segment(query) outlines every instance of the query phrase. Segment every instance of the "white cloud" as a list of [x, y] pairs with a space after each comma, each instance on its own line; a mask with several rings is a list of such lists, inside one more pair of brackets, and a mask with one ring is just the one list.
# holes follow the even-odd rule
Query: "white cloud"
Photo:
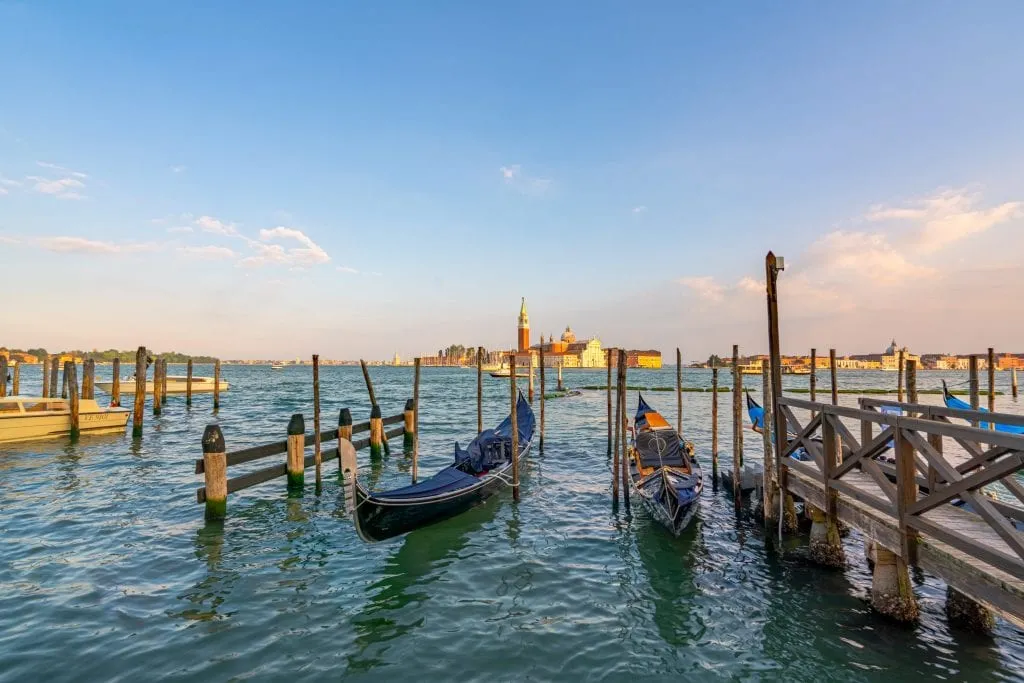
[[236, 225], [232, 223], [225, 223], [211, 216], [203, 215], [194, 221], [195, 225], [205, 232], [227, 236], [238, 236], [238, 231]]
[[718, 302], [722, 300], [724, 296], [725, 288], [720, 284], [711, 276], [692, 276], [678, 279], [677, 282], [687, 287], [691, 290], [700, 298], [706, 301], [713, 302]]
[[[301, 231], [293, 228], [279, 226], [272, 229], [261, 229], [259, 235], [260, 241], [248, 240], [249, 246], [257, 253], [240, 261], [242, 266], [253, 267], [274, 264], [289, 266], [295, 268], [301, 268], [329, 262], [331, 258], [323, 249]], [[267, 244], [279, 239], [298, 241], [303, 246], [287, 248], [279, 244]]]
[[169, 170], [175, 174], [179, 174], [184, 172], [187, 170], [187, 166], [183, 165], [172, 165]]
[[507, 181], [511, 181], [518, 177], [520, 174], [521, 169], [519, 165], [513, 165], [508, 167], [502, 166], [500, 169], [504, 179]]
[[1006, 202], [990, 208], [976, 208], [981, 200], [980, 193], [962, 189], [957, 190], [945, 189], [927, 197], [910, 201], [903, 206], [894, 207], [882, 205], [872, 206], [865, 217], [871, 222], [898, 221], [907, 221], [919, 224], [919, 228], [913, 237], [913, 245], [925, 252], [934, 252], [977, 233], [982, 232], [1000, 223], [1024, 216], [1024, 203], [1018, 201]]
[[59, 165], [47, 162], [37, 161], [36, 164], [40, 167], [58, 171], [76, 178], [86, 179], [89, 177], [86, 173], [75, 171]]
[[13, 179], [9, 179], [1, 175], [0, 176], [0, 189], [3, 189], [5, 187], [13, 187], [18, 188], [22, 187], [22, 183]]
[[647, 207], [643, 205], [639, 205], [634, 207], [633, 206], [632, 213], [637, 214], [643, 213], [647, 211]]
[[32, 189], [40, 193], [54, 196], [61, 199], [77, 200], [86, 198], [78, 190], [85, 187], [84, 183], [76, 178], [68, 177], [57, 179], [50, 179], [37, 176], [28, 176], [27, 180], [35, 182]]
[[545, 178], [533, 177], [523, 173], [521, 166], [517, 163], [509, 166], [501, 166], [500, 170], [503, 180], [506, 185], [515, 189], [521, 193], [534, 196], [539, 196], [544, 194], [552, 187], [552, 180]]
[[749, 276], [745, 276], [740, 279], [736, 286], [736, 289], [742, 292], [753, 294], [766, 294], [766, 287], [764, 281], [759, 281]]
[[52, 252], [67, 253], [118, 254], [158, 250], [158, 245], [151, 243], [118, 243], [92, 240], [80, 237], [62, 236], [38, 238], [37, 242], [42, 248]]
[[816, 273], [822, 280], [847, 282], [867, 281], [890, 285], [913, 279], [929, 277], [936, 273], [933, 268], [913, 263], [907, 258], [907, 250], [898, 250], [891, 245], [886, 235], [879, 233], [853, 232], [838, 230], [827, 234], [817, 240], [808, 249], [805, 256], [810, 265], [806, 270]]
[[20, 240], [16, 238], [0, 235], [0, 243], [13, 244], [19, 244]]
[[178, 247], [178, 251], [186, 255], [209, 260], [219, 260], [232, 259], [236, 258], [237, 253], [230, 248], [213, 245], [206, 246], [186, 247]]
[[167, 232], [172, 233], [190, 233], [195, 232], [191, 226], [175, 226], [167, 229]]
[[341, 272], [353, 274], [358, 274], [360, 271], [354, 268], [349, 267], [345, 266], [337, 266], [336, 270]]

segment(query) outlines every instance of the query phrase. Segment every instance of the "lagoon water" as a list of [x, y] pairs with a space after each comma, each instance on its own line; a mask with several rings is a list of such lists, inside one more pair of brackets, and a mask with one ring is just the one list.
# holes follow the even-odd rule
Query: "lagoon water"
[[[283, 438], [290, 413], [303, 411], [311, 431], [311, 368], [223, 367], [231, 387], [214, 417], [211, 396], [198, 395], [191, 409], [172, 396], [161, 418], [147, 410], [144, 438], [98, 437], [0, 447], [0, 681], [127, 680], [415, 680], [419, 681], [580, 680], [1020, 680], [1024, 675], [1024, 634], [1001, 622], [993, 639], [950, 630], [943, 614], [945, 585], [929, 575], [913, 575], [923, 617], [917, 626], [901, 627], [873, 614], [866, 601], [871, 581], [856, 531], [845, 540], [849, 567], [840, 573], [823, 570], [806, 562], [805, 538], [789, 537], [780, 548], [748, 514], [737, 518], [727, 496], [707, 485], [699, 520], [682, 538], [674, 539], [639, 510], [612, 507], [603, 391], [549, 401], [544, 454], [535, 447], [523, 472], [521, 504], [513, 504], [508, 490], [462, 516], [381, 544], [363, 544], [353, 531], [333, 462], [327, 458], [323, 491], [316, 495], [309, 470], [304, 495], [288, 497], [283, 478], [229, 496], [227, 522], [207, 525], [194, 494], [202, 479], [193, 473], [204, 425], [217, 420], [230, 450]], [[451, 459], [453, 439], [470, 440], [475, 430], [475, 371], [425, 367], [421, 387], [421, 473], [429, 475]], [[322, 368], [323, 424], [334, 425], [340, 406], [351, 407], [356, 421], [368, 418], [369, 406], [358, 367]], [[710, 477], [710, 393], [684, 396], [684, 427]], [[412, 389], [412, 368], [371, 368], [385, 416], [400, 412]], [[410, 463], [397, 449], [378, 466], [360, 451], [360, 476], [381, 488], [408, 482]], [[485, 378], [485, 423], [492, 424], [508, 412], [508, 381]], [[896, 386], [895, 373], [842, 372], [842, 387]], [[629, 385], [671, 387], [675, 370], [630, 371]], [[724, 464], [730, 454], [729, 394], [721, 394], [720, 444]], [[601, 384], [604, 371], [566, 371], [569, 387]], [[965, 373], [922, 373], [919, 388], [938, 388], [941, 377], [964, 386]], [[1008, 394], [1009, 373], [999, 373], [998, 410], [1023, 412]], [[675, 394], [650, 392], [648, 400], [674, 421]], [[760, 461], [761, 437], [745, 431], [745, 457]], [[687, 386], [710, 386], [710, 371], [686, 370]], [[39, 391], [35, 370], [23, 369], [23, 392]], [[786, 377], [787, 387], [807, 386], [807, 377]]]

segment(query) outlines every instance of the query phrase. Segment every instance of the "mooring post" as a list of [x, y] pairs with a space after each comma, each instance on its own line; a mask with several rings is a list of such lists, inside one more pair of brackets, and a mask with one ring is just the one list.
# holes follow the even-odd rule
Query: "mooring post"
[[305, 434], [304, 417], [300, 412], [292, 415], [287, 427], [287, 458], [286, 462], [287, 480], [287, 486], [289, 490], [302, 490], [304, 483], [304, 458]]
[[771, 435], [771, 422], [768, 418], [772, 413], [772, 399], [770, 381], [770, 364], [762, 364], [762, 386], [763, 412], [762, 422], [763, 458], [764, 462], [762, 480], [762, 502], [764, 519], [766, 524], [778, 518], [773, 501], [774, 491], [773, 487], [775, 470], [774, 470]]
[[[969, 356], [969, 389], [971, 410], [976, 411], [980, 408], [979, 387], [978, 356], [973, 354]], [[972, 426], [977, 427], [979, 421], [971, 421]]]
[[46, 354], [42, 362], [41, 383], [42, 388], [41, 392], [41, 396], [45, 398], [50, 396], [49, 381], [49, 374], [50, 358], [49, 354]]
[[712, 441], [712, 468], [713, 482], [717, 485], [719, 467], [718, 466], [718, 376], [719, 370], [715, 366], [712, 370], [712, 415], [711, 419]]
[[732, 414], [733, 448], [733, 491], [735, 504], [737, 508], [741, 505], [742, 491], [741, 480], [743, 463], [742, 458], [743, 439], [741, 398], [742, 394], [742, 375], [739, 365], [739, 356], [738, 345], [733, 345], [732, 367], [733, 379]]
[[917, 361], [913, 359], [906, 359], [906, 376], [907, 398], [910, 404], [918, 404], [918, 393], [916, 381], [916, 377]]
[[49, 392], [48, 396], [52, 398], [56, 397], [59, 368], [59, 356], [55, 356], [50, 359], [50, 373]]
[[[822, 415], [823, 449], [823, 473], [822, 477], [825, 491], [826, 509], [822, 511], [813, 506], [808, 505], [811, 514], [812, 524], [810, 543], [810, 553], [813, 560], [822, 565], [835, 568], [845, 567], [845, 557], [838, 526], [838, 493], [830, 484], [835, 468], [841, 463], [841, 443], [830, 414], [825, 410]], [[834, 349], [830, 353], [830, 360], [834, 361]], [[833, 397], [836, 390], [833, 386]]]
[[227, 470], [225, 441], [220, 427], [215, 424], [210, 424], [205, 428], [202, 441], [205, 487], [205, 520], [210, 521], [216, 521], [223, 520], [226, 516], [227, 502]]
[[414, 397], [406, 400], [403, 412], [403, 452], [406, 454], [411, 454], [413, 450], [415, 439], [415, 402]]
[[627, 453], [628, 414], [626, 401], [628, 388], [627, 368], [627, 358], [625, 350], [620, 350], [619, 361], [620, 382], [621, 390], [620, 398], [621, 404], [621, 417], [622, 421], [621, 430], [621, 483], [624, 502], [628, 508], [630, 502], [630, 496], [628, 474], [628, 463], [629, 459]]
[[135, 378], [135, 392], [133, 398], [133, 437], [141, 437], [143, 432], [143, 422], [144, 410], [146, 379], [147, 370], [146, 361], [147, 352], [145, 346], [139, 346], [136, 355]]
[[781, 367], [778, 304], [778, 273], [785, 268], [782, 259], [775, 256], [770, 250], [766, 256], [766, 283], [767, 315], [769, 331], [769, 351], [771, 367], [772, 394], [774, 398], [773, 433], [775, 452], [779, 456], [774, 460], [778, 471], [777, 479], [784, 508], [781, 526], [788, 531], [796, 530], [797, 524], [794, 499], [787, 489], [788, 468], [782, 455], [786, 446], [786, 428], [785, 419], [780, 404], [783, 397]]
[[676, 349], [676, 382], [677, 404], [677, 432], [681, 439], [683, 434], [682, 419], [683, 408], [682, 405], [682, 374], [681, 351], [678, 346]]
[[[368, 366], [364, 360], [360, 358], [360, 363], [365, 382], [371, 402], [371, 406], [377, 406], [377, 403], [374, 388], [368, 370]], [[383, 453], [389, 455], [390, 453], [390, 446], [381, 428], [381, 440], [383, 447]], [[371, 456], [374, 455], [371, 447]]]
[[[352, 419], [350, 410], [347, 408], [342, 408], [339, 412], [337, 433], [339, 444], [337, 454], [339, 469], [339, 475], [344, 481], [344, 464], [342, 443], [345, 441], [351, 442], [352, 436]], [[415, 466], [414, 468], [414, 477], [415, 475]]]
[[539, 355], [540, 391], [540, 421], [539, 444], [539, 451], [543, 454], [544, 446], [545, 416], [545, 362], [543, 344], [543, 340], [540, 345]]
[[66, 361], [64, 373], [68, 379], [70, 403], [70, 417], [71, 421], [70, 432], [70, 437], [73, 442], [78, 440], [80, 434], [79, 423], [79, 395], [75, 361]]
[[120, 357], [115, 357], [112, 362], [111, 398], [110, 405], [112, 407], [120, 407]]
[[[988, 387], [988, 408], [989, 412], [995, 412], [995, 375], [996, 363], [994, 349], [990, 346], [987, 350], [987, 361], [988, 365], [987, 369]], [[990, 421], [989, 428], [994, 429], [994, 422]]]
[[898, 400], [900, 403], [904, 402], [905, 395], [904, 392], [904, 377], [905, 363], [904, 352], [901, 348], [898, 353]]
[[382, 446], [383, 440], [383, 433], [382, 414], [379, 405], [373, 404], [371, 408], [370, 423], [370, 453], [371, 459], [380, 459], [383, 454], [383, 450]]
[[607, 406], [607, 426], [608, 436], [607, 455], [611, 457], [613, 446], [613, 430], [612, 397], [612, 349], [608, 348], [606, 352], [607, 384], [606, 382]]
[[192, 392], [193, 370], [193, 362], [192, 358], [187, 359], [186, 376], [186, 407], [191, 406], [192, 402]]
[[[478, 434], [482, 433], [483, 429], [482, 402], [483, 388], [482, 390], [483, 380], [483, 363], [482, 356], [484, 348], [480, 346], [477, 351], [477, 410]], [[419, 360], [417, 357], [416, 362], [416, 371], [418, 377]]]
[[162, 363], [158, 357], [153, 364], [152, 402], [152, 407], [153, 415], [157, 416], [161, 414], [162, 405], [161, 396], [161, 388], [162, 384], [161, 375]]
[[165, 358], [160, 361], [161, 365], [160, 372], [160, 383], [161, 403], [166, 406], [168, 393], [168, 362]]
[[218, 411], [220, 400], [220, 387], [221, 367], [221, 363], [220, 359], [215, 359], [214, 366], [214, 386], [213, 409]]
[[612, 468], [612, 483], [613, 503], [617, 505], [619, 498], [619, 478], [621, 415], [622, 404], [620, 398], [620, 392], [622, 391], [621, 380], [621, 373], [619, 353], [616, 350], [616, 377], [615, 400], [614, 435], [613, 459]]
[[563, 362], [564, 361], [560, 360], [557, 366], [557, 391], [561, 392], [565, 391], [562, 372], [563, 370]]
[[[61, 399], [68, 399], [68, 386], [67, 361], [65, 361], [63, 370], [62, 374], [62, 378]], [[71, 362], [74, 363], [73, 359]]]
[[312, 354], [312, 361], [313, 373], [314, 447], [315, 479], [316, 489], [319, 493], [322, 483], [322, 459], [320, 425], [320, 398], [319, 375], [319, 354]]
[[20, 371], [22, 363], [20, 361], [14, 365], [13, 371], [12, 382], [12, 396], [16, 396], [20, 394]]
[[839, 390], [837, 378], [837, 367], [836, 350], [832, 347], [829, 351], [830, 377], [831, 389], [831, 401], [832, 405], [838, 405], [838, 400]]
[[9, 374], [8, 365], [8, 360], [6, 356], [0, 356], [0, 398], [6, 397], [7, 393], [7, 386]]
[[95, 400], [95, 359], [89, 359], [83, 362], [83, 377], [82, 390], [83, 398]]
[[918, 608], [912, 589], [907, 563], [894, 552], [875, 541], [873, 545], [875, 559], [872, 579], [871, 604], [879, 612], [896, 620], [906, 622], [916, 621], [918, 614]]
[[[416, 483], [418, 478], [418, 435], [419, 403], [420, 400], [419, 395], [421, 359], [417, 357], [414, 362], [413, 411], [412, 467], [412, 483]], [[480, 419], [478, 403], [478, 420]]]
[[516, 356], [514, 350], [510, 355], [510, 380], [511, 410], [510, 414], [512, 445], [511, 443], [513, 501], [517, 503], [520, 501], [519, 478], [519, 439], [517, 407], [518, 401], [516, 382]]
[[991, 611], [984, 606], [951, 586], [947, 585], [946, 604], [946, 616], [952, 626], [975, 633], [985, 635], [991, 634], [995, 627], [995, 620]]
[[528, 401], [532, 404], [534, 400], [534, 361], [532, 352], [528, 351], [527, 350], [529, 361], [528, 395]]
[[[816, 375], [817, 363], [816, 348], [812, 348], [810, 353], [811, 365], [811, 373], [809, 377], [809, 399], [812, 403], [816, 401], [816, 388], [817, 382]], [[812, 410], [812, 417], [814, 417], [814, 413]]]
[[1013, 399], [1018, 399], [1018, 390], [1017, 371], [1017, 367], [1011, 367], [1011, 389]]

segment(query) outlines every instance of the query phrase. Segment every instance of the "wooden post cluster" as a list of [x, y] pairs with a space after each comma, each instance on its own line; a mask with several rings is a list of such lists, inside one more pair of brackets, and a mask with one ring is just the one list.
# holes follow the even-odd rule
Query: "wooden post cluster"
[[[845, 567], [845, 557], [838, 526], [838, 491], [827, 483], [832, 479], [833, 473], [842, 462], [842, 449], [839, 435], [829, 415], [822, 414], [823, 454], [823, 477], [826, 483], [825, 510], [821, 511], [812, 506], [808, 506], [811, 512], [812, 524], [810, 543], [810, 553], [813, 560], [822, 565], [837, 568]], [[834, 371], [834, 350], [830, 350], [831, 367]], [[833, 396], [836, 397], [836, 388], [833, 384]]]
[[20, 394], [20, 374], [21, 364], [20, 362], [14, 365], [12, 381], [12, 395], [16, 396]]
[[606, 349], [606, 358], [607, 378], [606, 383], [607, 405], [607, 427], [608, 435], [607, 455], [611, 457], [613, 448], [613, 436], [612, 393], [612, 349]]
[[619, 350], [618, 367], [618, 377], [621, 424], [620, 436], [621, 460], [621, 484], [623, 492], [623, 499], [628, 507], [630, 501], [629, 482], [628, 478], [629, 462], [627, 447], [628, 420], [626, 398], [628, 388], [627, 375], [627, 358], [625, 350]]
[[[413, 432], [414, 436], [412, 442], [412, 483], [416, 483], [418, 476], [418, 439], [419, 397], [420, 375], [421, 359], [417, 357], [414, 361], [414, 372], [413, 403]], [[481, 377], [479, 361], [480, 354], [478, 352], [478, 423], [482, 423], [481, 410], [480, 382]], [[482, 346], [478, 350], [482, 352]]]
[[110, 403], [110, 407], [118, 407], [121, 405], [120, 396], [120, 357], [115, 357], [112, 362], [111, 398]]
[[718, 474], [718, 377], [719, 369], [716, 367], [712, 369], [712, 416], [711, 420], [712, 440], [712, 467], [713, 483], [717, 486]]
[[[483, 385], [483, 348], [482, 346], [477, 349], [477, 412], [478, 434], [482, 433], [483, 429], [482, 403]], [[419, 360], [417, 357], [416, 361], [417, 374], [419, 366]]]
[[319, 354], [312, 354], [312, 361], [313, 380], [314, 440], [315, 481], [318, 493], [322, 483], [322, 459], [320, 429], [320, 398], [319, 375]]
[[683, 434], [682, 419], [683, 410], [682, 401], [682, 370], [681, 351], [678, 346], [676, 349], [676, 382], [677, 404], [677, 432], [681, 439]]
[[305, 433], [304, 418], [301, 413], [295, 413], [291, 418], [287, 427], [287, 458], [286, 462], [287, 478], [287, 486], [289, 490], [302, 490], [304, 483], [304, 459]]
[[743, 463], [742, 458], [743, 440], [742, 417], [742, 375], [739, 365], [739, 356], [738, 345], [733, 345], [732, 365], [733, 379], [732, 414], [733, 446], [733, 491], [736, 508], [741, 505], [741, 480]]
[[146, 374], [147, 374], [146, 361], [146, 347], [140, 346], [137, 351], [136, 357], [135, 378], [136, 384], [135, 389], [133, 409], [133, 437], [141, 437], [143, 432], [143, 419], [145, 396]]
[[517, 503], [520, 501], [519, 476], [519, 445], [518, 412], [517, 408], [518, 400], [516, 382], [516, 356], [514, 352], [510, 354], [510, 382], [511, 410], [510, 414], [512, 445], [511, 449], [512, 467], [512, 477], [513, 501]]
[[372, 459], [378, 459], [382, 457], [383, 453], [383, 433], [382, 414], [379, 406], [375, 403], [371, 406], [370, 425], [370, 454]]
[[49, 397], [56, 397], [57, 393], [57, 386], [59, 367], [59, 356], [55, 356], [50, 359], [50, 368]]
[[79, 437], [80, 433], [79, 422], [79, 403], [78, 384], [76, 372], [76, 366], [73, 360], [65, 362], [64, 376], [68, 379], [70, 400], [70, 414], [71, 418], [70, 437], [72, 441], [76, 441]]
[[[995, 412], [995, 375], [996, 363], [994, 349], [990, 346], [987, 351], [987, 359], [988, 365], [987, 369], [988, 387], [988, 408], [989, 412]], [[994, 428], [994, 422], [989, 422], [990, 428]]]
[[41, 370], [41, 384], [42, 388], [41, 392], [41, 396], [45, 398], [50, 396], [49, 370], [50, 364], [50, 357], [48, 353], [43, 360]]
[[161, 359], [157, 358], [153, 363], [152, 406], [153, 416], [161, 415], [162, 405], [162, 377], [161, 379], [162, 366]]
[[205, 428], [202, 441], [205, 487], [206, 491], [205, 510], [205, 517], [207, 521], [217, 521], [225, 519], [227, 508], [227, 469], [225, 441], [220, 427], [214, 423]]
[[220, 402], [220, 387], [221, 365], [221, 361], [217, 358], [214, 363], [214, 386], [213, 409], [218, 411]]
[[544, 446], [545, 418], [545, 361], [543, 343], [540, 346], [539, 355], [540, 393], [540, 421], [539, 444], [539, 451], [543, 454]]
[[192, 402], [192, 393], [193, 371], [193, 361], [190, 357], [187, 361], [186, 374], [186, 406], [191, 406]]
[[8, 359], [4, 356], [0, 356], [0, 398], [6, 397], [7, 393], [8, 373]]

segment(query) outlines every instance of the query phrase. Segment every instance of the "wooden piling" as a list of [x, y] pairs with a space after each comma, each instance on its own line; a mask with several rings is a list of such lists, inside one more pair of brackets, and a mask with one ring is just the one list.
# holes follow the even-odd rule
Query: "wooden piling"
[[905, 361], [904, 352], [901, 348], [898, 353], [898, 385], [897, 389], [898, 399], [899, 402], [904, 402], [905, 395], [904, 392], [904, 379]]
[[[377, 406], [375, 391], [368, 371], [368, 367], [365, 361], [360, 358], [360, 363], [364, 379], [371, 402], [371, 406]], [[381, 442], [383, 446], [383, 453], [389, 455], [390, 453], [390, 446], [381, 428]], [[371, 448], [371, 456], [373, 454]]]
[[112, 362], [111, 398], [110, 405], [112, 407], [120, 407], [120, 357], [115, 357]]
[[50, 373], [49, 392], [48, 396], [52, 398], [57, 396], [57, 386], [59, 367], [59, 356], [55, 356], [50, 359]]
[[68, 379], [70, 403], [70, 417], [71, 421], [70, 436], [72, 443], [78, 439], [80, 434], [79, 421], [79, 391], [76, 372], [76, 366], [73, 360], [65, 363], [64, 375]]
[[161, 389], [162, 385], [161, 374], [161, 367], [162, 369], [161, 359], [157, 358], [153, 364], [152, 401], [152, 411], [154, 416], [160, 415], [162, 408], [162, 400]]
[[[414, 362], [413, 410], [414, 408], [413, 419], [412, 462], [412, 483], [416, 483], [418, 478], [418, 435], [419, 399], [420, 375], [421, 359], [417, 357]], [[478, 421], [481, 421], [480, 406], [480, 397], [478, 392]], [[478, 380], [480, 376], [478, 373]]]
[[378, 404], [373, 404], [371, 408], [370, 423], [370, 453], [371, 459], [380, 459], [383, 454], [382, 444], [383, 442], [383, 429], [381, 409]]
[[193, 361], [190, 357], [187, 361], [186, 376], [186, 407], [191, 406], [192, 402], [192, 392], [193, 370]]
[[287, 458], [286, 462], [287, 480], [287, 486], [289, 490], [301, 490], [304, 485], [304, 457], [305, 435], [304, 418], [301, 413], [295, 413], [290, 419], [287, 429]]
[[540, 394], [540, 421], [539, 444], [539, 451], [543, 454], [544, 444], [545, 418], [545, 364], [543, 343], [541, 343], [539, 352]]
[[147, 369], [146, 366], [146, 357], [147, 353], [145, 346], [139, 346], [136, 356], [135, 377], [136, 384], [135, 389], [133, 409], [133, 427], [132, 431], [133, 437], [141, 437], [143, 432], [143, 419], [145, 396], [145, 389]]
[[81, 395], [83, 399], [94, 399], [95, 371], [95, 361], [92, 359], [88, 359], [83, 362], [83, 375], [81, 389]]
[[811, 364], [811, 373], [809, 377], [809, 399], [812, 403], [816, 401], [816, 388], [817, 382], [816, 375], [817, 363], [816, 348], [812, 348], [810, 352]]
[[[478, 434], [482, 433], [483, 429], [482, 400], [483, 392], [483, 361], [482, 357], [483, 351], [483, 347], [478, 347], [477, 358], [477, 410]], [[417, 357], [416, 361], [417, 375], [418, 377], [419, 360]]]
[[677, 404], [677, 432], [681, 439], [683, 432], [682, 423], [682, 376], [681, 351], [678, 346], [676, 349], [676, 382]]
[[627, 359], [625, 350], [619, 350], [619, 384], [621, 388], [620, 398], [621, 406], [621, 431], [620, 435], [621, 441], [621, 483], [624, 503], [629, 507], [630, 501], [630, 495], [628, 475], [627, 437], [628, 427], [628, 415], [626, 398], [628, 389], [627, 366]]
[[[987, 359], [988, 365], [987, 369], [988, 389], [988, 408], [989, 412], [995, 412], [995, 375], [996, 363], [994, 349], [990, 346], [987, 350]], [[994, 429], [994, 423], [990, 421], [989, 425], [990, 429]]]
[[510, 414], [512, 445], [511, 449], [512, 467], [512, 482], [513, 501], [517, 503], [520, 501], [519, 476], [519, 437], [517, 407], [518, 398], [516, 384], [516, 357], [514, 351], [510, 356], [510, 380], [511, 410]]
[[557, 391], [562, 392], [566, 389], [564, 389], [563, 378], [562, 374], [563, 366], [562, 361], [559, 361], [557, 368]]
[[837, 367], [836, 350], [833, 348], [829, 350], [830, 377], [831, 389], [831, 403], [834, 405], [838, 405], [838, 391], [839, 391], [837, 379]]
[[[822, 565], [835, 568], [845, 567], [845, 557], [838, 526], [838, 491], [829, 484], [825, 492], [826, 507], [824, 511], [811, 507], [812, 527], [810, 543], [810, 554], [813, 560]], [[839, 435], [829, 415], [822, 415], [823, 477], [826, 482], [831, 482], [835, 470], [842, 462], [842, 449]], [[834, 350], [830, 350], [830, 360], [834, 369]]]
[[45, 398], [50, 396], [49, 370], [50, 364], [50, 357], [48, 353], [43, 359], [41, 371], [41, 384], [42, 388], [41, 392], [41, 396]]
[[403, 412], [403, 425], [404, 429], [403, 440], [403, 452], [407, 454], [411, 454], [413, 450], [415, 438], [415, 400], [411, 398], [406, 401]]
[[0, 356], [0, 398], [6, 397], [7, 393], [7, 386], [9, 374], [8, 365], [8, 360], [6, 356]]
[[1018, 389], [1017, 372], [1017, 368], [1013, 367], [1011, 370], [1011, 387], [1012, 397], [1017, 400], [1018, 397]]
[[775, 473], [773, 459], [771, 433], [771, 421], [768, 417], [772, 414], [773, 406], [773, 398], [771, 394], [770, 377], [770, 364], [762, 364], [762, 396], [763, 404], [762, 431], [763, 453], [762, 505], [765, 522], [777, 519], [777, 513], [772, 501], [773, 491], [772, 485]]
[[319, 354], [312, 354], [313, 387], [314, 448], [315, 480], [317, 491], [319, 491], [322, 483], [322, 457], [320, 431], [320, 398], [319, 375]]
[[534, 364], [532, 352], [528, 352], [529, 362], [528, 385], [528, 400], [532, 406], [534, 399]]
[[778, 472], [777, 479], [780, 495], [781, 504], [784, 508], [780, 525], [787, 530], [795, 530], [797, 526], [795, 507], [792, 495], [786, 492], [786, 482], [788, 470], [782, 454], [786, 448], [787, 435], [783, 412], [779, 409], [778, 402], [783, 395], [782, 384], [778, 305], [778, 275], [780, 268], [779, 260], [771, 250], [766, 255], [765, 263], [766, 273], [766, 294], [772, 395], [775, 400], [773, 414], [773, 436], [776, 454], [775, 463]]
[[[969, 356], [969, 389], [971, 410], [977, 411], [980, 405], [979, 390], [978, 357], [973, 354]], [[978, 426], [978, 421], [972, 421], [971, 424], [976, 427]]]
[[166, 406], [167, 402], [168, 390], [168, 363], [166, 359], [161, 359], [160, 362], [161, 366], [160, 371], [160, 383], [161, 403]]
[[213, 409], [218, 410], [219, 408], [221, 365], [220, 359], [215, 359], [214, 366], [214, 386]]
[[21, 362], [15, 364], [13, 369], [12, 386], [12, 396], [16, 396], [20, 394], [20, 376]]
[[733, 379], [732, 414], [733, 450], [733, 491], [735, 504], [737, 508], [741, 505], [742, 492], [741, 487], [741, 481], [743, 462], [742, 454], [743, 444], [742, 411], [742, 375], [739, 365], [739, 354], [738, 345], [733, 345], [732, 365]]
[[68, 382], [67, 365], [67, 361], [65, 361], [64, 368], [62, 374], [62, 378], [61, 399], [68, 399]]
[[718, 373], [719, 371], [717, 367], [712, 369], [712, 415], [711, 419], [712, 439], [712, 472], [713, 480], [717, 486], [718, 472]]
[[607, 384], [606, 382], [607, 406], [607, 430], [608, 434], [607, 455], [611, 457], [613, 446], [613, 430], [612, 397], [612, 349], [608, 348], [606, 352]]
[[917, 360], [912, 359], [906, 359], [906, 379], [907, 397], [910, 404], [918, 404], [918, 393], [916, 379]]
[[[347, 441], [351, 442], [353, 433], [351, 411], [347, 408], [342, 408], [339, 412], [337, 433], [339, 441], [339, 446], [337, 451], [337, 455], [339, 468], [339, 476], [344, 480], [344, 463], [342, 442]], [[415, 482], [415, 460], [414, 462], [414, 484]]]
[[619, 498], [620, 437], [621, 427], [621, 403], [620, 399], [621, 385], [621, 378], [619, 364], [618, 352], [616, 350], [616, 378], [615, 401], [614, 432], [613, 458], [612, 467], [612, 483], [613, 503], [617, 505]]
[[205, 487], [205, 520], [210, 521], [217, 521], [222, 520], [226, 517], [227, 501], [227, 470], [225, 441], [220, 427], [215, 424], [210, 424], [205, 428], [202, 440]]

